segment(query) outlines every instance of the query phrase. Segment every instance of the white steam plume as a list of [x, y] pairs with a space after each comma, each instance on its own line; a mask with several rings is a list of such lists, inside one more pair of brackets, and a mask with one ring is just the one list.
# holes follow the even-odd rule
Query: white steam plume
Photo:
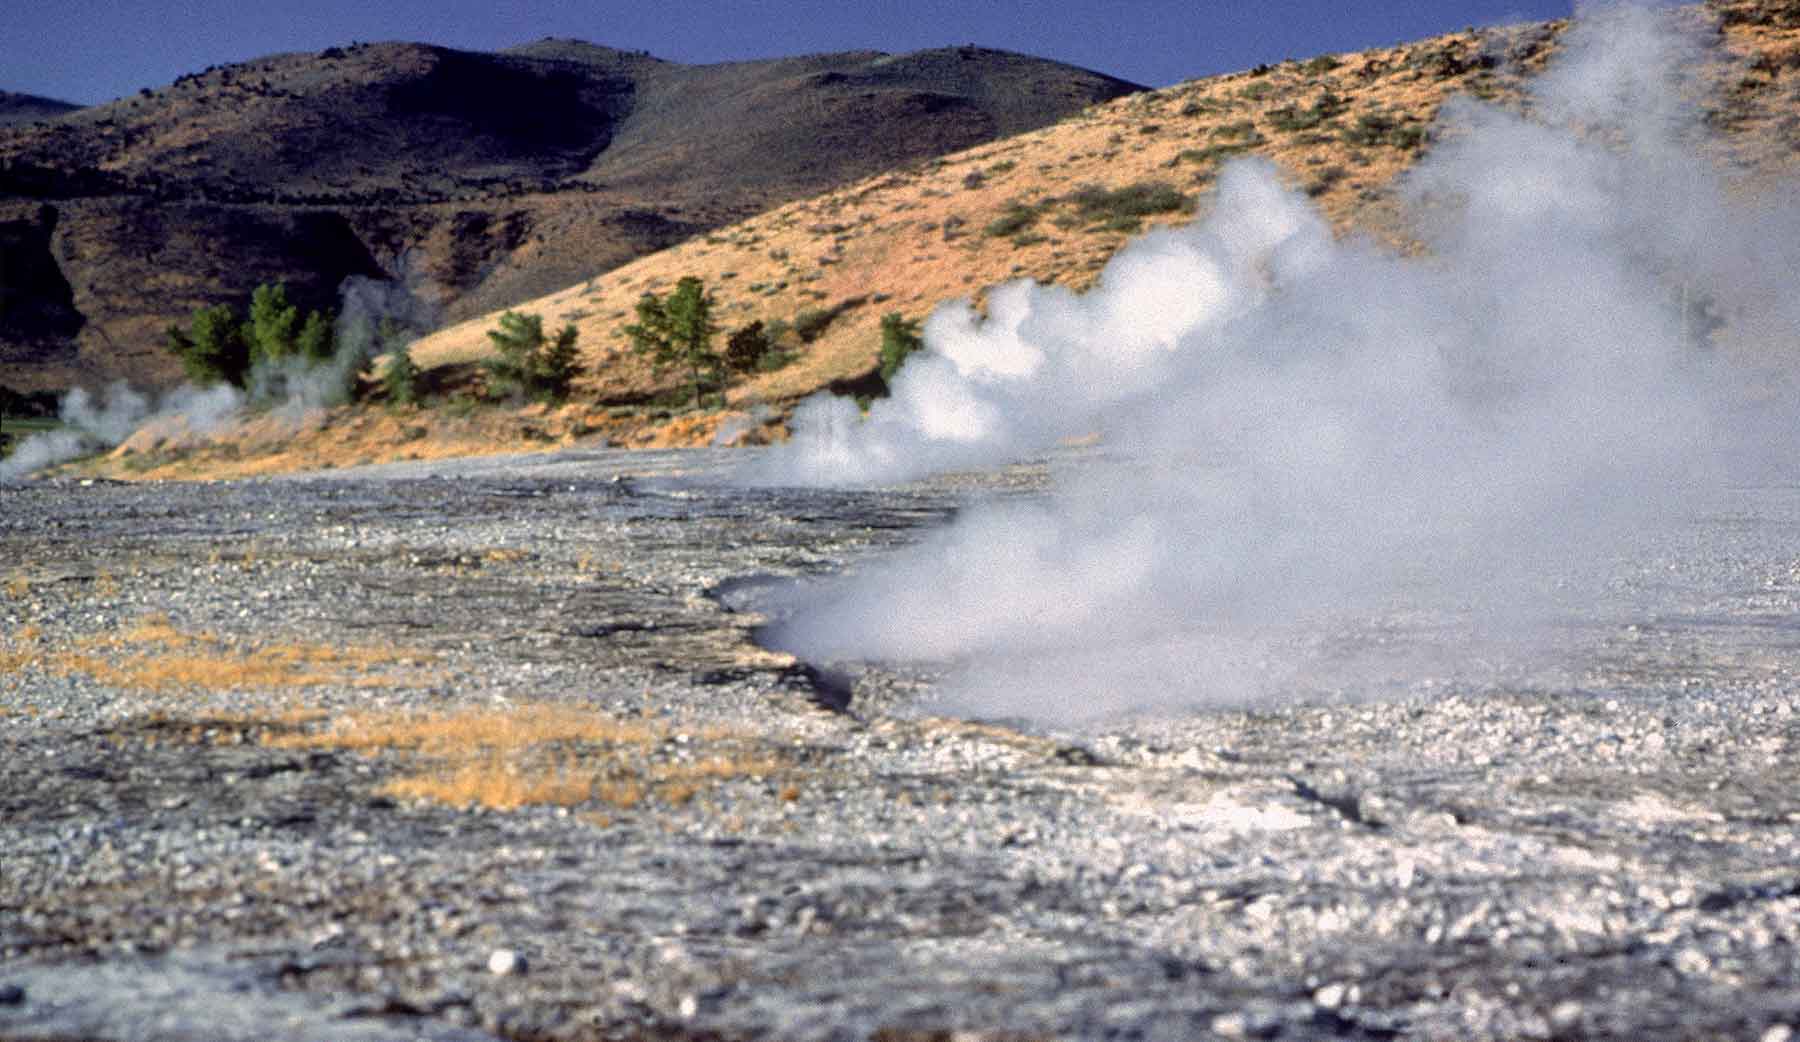
[[224, 384], [204, 390], [186, 384], [162, 396], [153, 409], [150, 397], [121, 381], [110, 384], [99, 401], [82, 387], [70, 390], [60, 402], [59, 417], [65, 428], [36, 434], [24, 440], [0, 465], [0, 478], [17, 479], [58, 463], [111, 448], [127, 438], [148, 423], [179, 423], [185, 431], [203, 435], [233, 417], [242, 403], [242, 394]]
[[[940, 309], [926, 325], [927, 346], [861, 422], [849, 403], [815, 399], [797, 413], [794, 441], [772, 457], [762, 480], [855, 484], [1023, 458], [1072, 435], [1102, 432], [1104, 452], [1069, 469], [1045, 503], [974, 508], [918, 548], [840, 582], [799, 591], [771, 639], [813, 658], [924, 659], [952, 663], [951, 703], [972, 712], [1063, 719], [1144, 707], [1244, 702], [1355, 687], [1361, 667], [1387, 682], [1405, 663], [1360, 663], [1331, 642], [1343, 628], [1420, 610], [1503, 634], [1527, 633], [1554, 606], [1544, 580], [1670, 510], [1717, 466], [1724, 443], [1749, 444], [1739, 336], [1794, 342], [1800, 334], [1800, 223], [1794, 209], [1732, 202], [1714, 169], [1692, 152], [1699, 125], [1683, 101], [1698, 45], [1675, 30], [1673, 12], [1619, 5], [1590, 12], [1564, 38], [1564, 56], [1535, 86], [1534, 120], [1468, 101], [1448, 109], [1437, 146], [1406, 188], [1430, 247], [1424, 258], [1403, 258], [1360, 239], [1337, 241], [1309, 203], [1254, 160], [1223, 171], [1213, 214], [1190, 228], [1155, 232], [1121, 252], [1087, 295], [1019, 282], [994, 291], [985, 320], [963, 304]], [[1787, 415], [1757, 426], [1771, 452], [1792, 451], [1794, 424]]]

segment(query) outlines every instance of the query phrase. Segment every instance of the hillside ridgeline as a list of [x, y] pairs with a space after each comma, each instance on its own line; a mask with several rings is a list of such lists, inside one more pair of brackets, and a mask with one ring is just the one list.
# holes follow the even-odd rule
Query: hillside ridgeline
[[763, 210], [903, 164], [1037, 127], [1094, 103], [1138, 90], [1133, 84], [1056, 63], [973, 47], [897, 56], [860, 52], [693, 67], [579, 42], [548, 40], [494, 55], [407, 43], [356, 45], [213, 68], [118, 101], [0, 127], [0, 269], [9, 306], [0, 307], [0, 383], [19, 388], [60, 387], [123, 378], [145, 385], [173, 384], [179, 368], [162, 349], [162, 330], [200, 306], [242, 303], [260, 283], [282, 281], [307, 308], [329, 307], [349, 275], [392, 280], [452, 321], [518, 303]]

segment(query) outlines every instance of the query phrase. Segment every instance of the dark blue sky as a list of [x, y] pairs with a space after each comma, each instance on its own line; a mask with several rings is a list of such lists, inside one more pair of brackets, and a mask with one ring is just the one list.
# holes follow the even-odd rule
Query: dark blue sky
[[1469, 25], [1566, 16], [1570, 0], [1448, 0], [1436, 3], [1297, 0], [1293, 2], [1231, 3], [1197, 0], [730, 0], [686, 3], [649, 0], [310, 0], [272, 5], [243, 0], [0, 0], [0, 88], [91, 104], [166, 84], [183, 73], [281, 51], [308, 51], [353, 41], [409, 40], [489, 51], [551, 35], [650, 52], [670, 60], [699, 63], [854, 49], [900, 52], [942, 45], [973, 43], [1052, 58], [1155, 86], [1293, 57], [1390, 44]]

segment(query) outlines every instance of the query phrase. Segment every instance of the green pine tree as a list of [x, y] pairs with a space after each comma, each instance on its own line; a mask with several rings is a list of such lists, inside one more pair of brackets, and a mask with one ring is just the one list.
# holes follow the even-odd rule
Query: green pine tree
[[419, 370], [411, 358], [409, 345], [402, 343], [390, 350], [388, 361], [382, 372], [382, 382], [391, 403], [402, 405], [417, 404]]
[[295, 353], [312, 363], [321, 363], [332, 359], [335, 347], [334, 328], [335, 317], [329, 312], [316, 311], [308, 313], [295, 338]]
[[566, 325], [552, 341], [545, 337], [541, 315], [507, 311], [501, 316], [499, 329], [486, 333], [500, 356], [487, 362], [487, 366], [494, 389], [506, 397], [522, 395], [538, 399], [559, 400], [567, 397], [574, 378], [581, 372], [576, 347], [578, 331], [572, 323]]
[[899, 312], [891, 312], [883, 317], [880, 324], [881, 336], [879, 371], [884, 384], [890, 384], [907, 358], [924, 346], [918, 321], [905, 319]]
[[224, 382], [241, 388], [245, 386], [250, 366], [250, 345], [244, 334], [244, 327], [228, 304], [196, 309], [192, 314], [187, 331], [173, 325], [167, 329], [167, 347], [181, 359], [184, 371], [190, 380], [204, 386]]
[[712, 317], [713, 298], [704, 289], [702, 281], [695, 276], [684, 276], [666, 299], [649, 292], [640, 297], [636, 308], [638, 321], [622, 330], [630, 338], [634, 352], [648, 355], [657, 372], [676, 367], [687, 371], [694, 407], [700, 407], [706, 390], [721, 384], [724, 361], [710, 346], [717, 329]]
[[575, 377], [582, 371], [577, 348], [578, 329], [570, 322], [544, 347], [538, 358], [534, 373], [536, 384], [540, 392], [556, 400], [566, 399]]
[[250, 345], [252, 366], [281, 360], [298, 354], [298, 338], [302, 322], [299, 308], [288, 301], [284, 283], [260, 284], [252, 293], [248, 320], [244, 327], [244, 338]]

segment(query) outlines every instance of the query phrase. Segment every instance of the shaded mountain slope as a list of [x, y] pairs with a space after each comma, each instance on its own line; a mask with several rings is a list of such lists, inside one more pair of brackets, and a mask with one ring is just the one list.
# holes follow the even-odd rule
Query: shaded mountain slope
[[[1132, 84], [1054, 63], [987, 50], [893, 57], [867, 52], [694, 67], [574, 41], [548, 40], [494, 55], [397, 42], [268, 57], [189, 75], [162, 89], [0, 131], [0, 272], [8, 299], [44, 296], [7, 273], [55, 271], [53, 302], [0, 312], [0, 383], [36, 388], [122, 376], [154, 384], [175, 378], [156, 331], [205, 303], [241, 301], [259, 280], [285, 278], [309, 306], [327, 306], [344, 276], [370, 273], [400, 280], [453, 319], [538, 295], [772, 206], [884, 169], [1053, 121], [1092, 103], [1136, 90]], [[295, 222], [344, 229], [322, 250], [317, 236], [288, 237]]]
[[0, 127], [55, 119], [77, 110], [82, 106], [58, 100], [33, 95], [0, 90]]

